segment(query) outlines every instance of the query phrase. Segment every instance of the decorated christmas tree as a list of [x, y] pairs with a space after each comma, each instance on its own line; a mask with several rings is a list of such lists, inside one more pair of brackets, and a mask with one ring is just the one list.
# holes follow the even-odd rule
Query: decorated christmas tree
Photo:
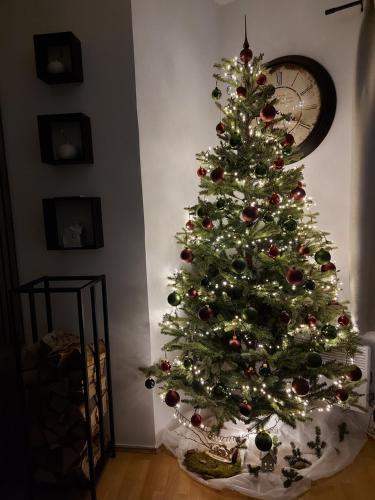
[[[264, 430], [273, 415], [291, 426], [308, 418], [312, 409], [329, 409], [334, 403], [347, 407], [357, 401], [355, 389], [363, 374], [352, 362], [358, 346], [358, 337], [346, 305], [338, 301], [339, 285], [337, 270], [331, 259], [333, 246], [326, 233], [317, 229], [312, 199], [306, 196], [306, 187], [303, 181], [303, 166], [295, 166], [300, 157], [293, 137], [283, 126], [291, 117], [279, 112], [274, 87], [268, 83], [267, 69], [262, 66], [262, 56], [253, 58], [246, 36], [239, 58], [225, 59], [215, 66], [216, 85], [211, 95], [220, 112], [221, 119], [216, 126], [218, 146], [197, 155], [200, 192], [196, 205], [187, 208], [188, 218], [184, 229], [177, 234], [177, 241], [182, 246], [180, 256], [183, 263], [180, 270], [170, 277], [171, 291], [167, 298], [172, 309], [163, 318], [160, 331], [170, 338], [164, 347], [166, 358], [143, 370], [147, 377], [145, 385], [150, 389], [159, 384], [162, 400], [177, 411], [180, 402], [190, 404], [191, 412], [184, 419], [193, 427], [218, 435], [226, 421], [241, 422], [259, 431], [255, 442], [259, 449], [266, 451], [272, 447], [272, 438]], [[346, 353], [347, 363], [324, 360], [324, 354], [332, 350]], [[202, 420], [201, 410], [213, 417], [213, 424], [207, 427]], [[224, 103], [223, 93], [229, 97]]]

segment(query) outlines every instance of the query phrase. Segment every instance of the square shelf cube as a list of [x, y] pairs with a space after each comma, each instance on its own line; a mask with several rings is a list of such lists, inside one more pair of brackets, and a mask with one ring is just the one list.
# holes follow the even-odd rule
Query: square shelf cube
[[104, 245], [101, 208], [101, 199], [98, 197], [74, 196], [72, 197], [62, 197], [43, 199], [43, 207], [47, 248], [49, 250], [72, 250], [95, 249], [103, 247]]
[[94, 163], [93, 154], [90, 118], [82, 113], [71, 113], [69, 114], [43, 115], [38, 116], [39, 137], [41, 156], [42, 162], [55, 165], [84, 164], [90, 164]]
[[36, 64], [37, 77], [48, 84], [57, 84], [79, 82], [83, 82], [83, 74], [81, 48], [80, 40], [71, 32], [62, 32], [46, 34], [34, 35], [34, 44]]

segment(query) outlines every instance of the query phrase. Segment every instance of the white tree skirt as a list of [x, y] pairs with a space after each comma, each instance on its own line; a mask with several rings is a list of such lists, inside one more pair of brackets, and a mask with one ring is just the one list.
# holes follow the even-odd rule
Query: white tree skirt
[[[271, 422], [267, 427], [275, 426], [272, 431], [282, 443], [278, 450], [278, 460], [274, 472], [264, 473], [260, 472], [257, 478], [247, 472], [247, 464], [254, 466], [260, 465], [260, 452], [254, 445], [255, 434], [251, 434], [246, 443], [247, 449], [243, 450], [242, 457], [244, 466], [242, 474], [226, 479], [215, 479], [205, 480], [196, 474], [187, 471], [183, 465], [185, 452], [190, 449], [205, 449], [187, 438], [192, 435], [188, 427], [183, 425], [176, 420], [163, 433], [163, 444], [176, 456], [181, 467], [197, 481], [212, 488], [220, 490], [225, 488], [233, 490], [247, 496], [263, 499], [294, 498], [311, 488], [311, 482], [334, 474], [348, 466], [355, 458], [366, 441], [366, 432], [368, 419], [367, 415], [352, 411], [343, 411], [338, 408], [333, 408], [329, 413], [313, 413], [314, 422], [298, 423], [296, 430], [282, 423]], [[310, 461], [312, 465], [299, 471], [304, 479], [294, 483], [288, 488], [284, 488], [283, 483], [285, 479], [281, 472], [282, 467], [290, 467], [284, 456], [291, 454], [291, 440], [301, 449], [302, 456]], [[306, 443], [315, 440], [315, 426], [321, 427], [321, 439], [328, 444], [319, 460]], [[241, 435], [246, 433], [246, 427], [242, 424], [235, 425], [230, 422], [225, 427], [221, 435]], [[348, 432], [343, 442], [339, 442], [338, 424], [346, 421]], [[233, 447], [235, 443], [231, 441], [228, 446]]]

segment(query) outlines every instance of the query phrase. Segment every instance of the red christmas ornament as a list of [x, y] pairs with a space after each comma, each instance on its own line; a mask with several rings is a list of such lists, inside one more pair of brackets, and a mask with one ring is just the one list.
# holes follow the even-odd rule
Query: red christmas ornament
[[336, 270], [336, 267], [334, 263], [330, 262], [326, 264], [323, 264], [321, 267], [321, 272], [327, 272]]
[[297, 186], [302, 188], [306, 186], [305, 185], [302, 181], [298, 181]]
[[180, 399], [180, 397], [177, 391], [173, 390], [168, 390], [168, 391], [165, 397], [165, 403], [170, 407], [174, 407], [179, 403]]
[[211, 172], [210, 176], [212, 181], [216, 183], [222, 182], [224, 178], [224, 169], [221, 167], [217, 167]]
[[284, 137], [281, 143], [283, 146], [292, 146], [294, 144], [295, 140], [293, 135], [288, 133], [284, 136]]
[[240, 97], [246, 97], [247, 92], [245, 87], [241, 86], [239, 86], [236, 90], [237, 95]]
[[193, 253], [191, 249], [187, 248], [186, 248], [181, 251], [180, 256], [182, 260], [188, 263], [191, 263], [193, 259]]
[[265, 74], [262, 73], [258, 75], [256, 79], [256, 83], [259, 85], [263, 85], [267, 82], [267, 78]]
[[295, 394], [299, 396], [304, 396], [308, 394], [310, 389], [309, 382], [305, 379], [301, 377], [300, 377], [293, 379], [292, 385], [292, 389]]
[[202, 177], [206, 176], [207, 172], [207, 171], [204, 167], [200, 166], [202, 167], [199, 167], [197, 171], [197, 175], [200, 177]]
[[361, 370], [358, 366], [354, 365], [350, 368], [350, 370], [346, 375], [347, 379], [353, 382], [359, 381], [362, 377], [362, 372]]
[[268, 123], [272, 122], [275, 117], [277, 112], [274, 106], [267, 104], [260, 112], [260, 118], [264, 123]]
[[234, 350], [240, 350], [241, 348], [241, 343], [236, 336], [237, 335], [233, 335], [232, 339], [229, 342], [229, 346]]
[[299, 244], [297, 248], [298, 253], [303, 256], [306, 256], [310, 254], [310, 249], [309, 247], [304, 245], [305, 244]]
[[302, 270], [296, 269], [294, 266], [287, 271], [286, 278], [287, 282], [292, 285], [300, 285], [304, 279], [304, 275]]
[[339, 324], [344, 327], [348, 326], [350, 323], [350, 317], [345, 314], [341, 314], [343, 315], [339, 316], [338, 321]]
[[252, 406], [246, 401], [245, 401], [241, 403], [239, 407], [240, 413], [244, 416], [249, 416], [252, 410]]
[[303, 199], [306, 195], [306, 193], [304, 189], [300, 187], [297, 187], [290, 192], [290, 198], [294, 199], [295, 201], [299, 201]]
[[190, 231], [192, 231], [195, 227], [195, 225], [193, 221], [189, 220], [188, 220], [185, 225], [186, 229]]
[[285, 164], [283, 158], [279, 157], [274, 160], [274, 168], [277, 170], [282, 170]]
[[269, 198], [269, 203], [276, 206], [276, 205], [280, 204], [281, 200], [281, 198], [279, 194], [277, 193], [272, 193], [272, 194]]
[[161, 363], [160, 368], [161, 366], [162, 371], [170, 371], [171, 367], [171, 363], [167, 360], [163, 360]]
[[283, 310], [280, 314], [280, 321], [285, 324], [288, 324], [291, 320], [290, 314], [287, 311]]
[[349, 394], [347, 390], [343, 389], [339, 389], [335, 392], [335, 396], [338, 401], [343, 402], [347, 401], [348, 397], [349, 399]]
[[214, 227], [214, 225], [212, 221], [209, 217], [205, 217], [202, 221], [202, 227], [207, 230], [212, 230]]
[[254, 367], [250, 366], [244, 369], [244, 374], [246, 378], [251, 379], [255, 376], [257, 375], [256, 369]]
[[315, 327], [317, 322], [317, 318], [314, 315], [308, 314], [305, 319], [305, 321], [308, 325], [311, 328]]
[[197, 413], [194, 413], [191, 418], [191, 424], [195, 427], [199, 427], [201, 425], [202, 419], [201, 415]]
[[206, 305], [199, 309], [198, 314], [199, 318], [203, 321], [207, 321], [206, 322], [210, 320], [214, 317], [214, 312], [212, 308], [210, 306]]
[[221, 121], [217, 124], [216, 128], [216, 132], [219, 134], [223, 134], [225, 130], [225, 126], [223, 122]]
[[276, 258], [280, 253], [280, 252], [276, 245], [271, 245], [269, 249], [268, 250], [268, 255], [273, 258]]
[[198, 297], [199, 293], [197, 289], [193, 287], [188, 290], [188, 295], [193, 298], [194, 298]]
[[244, 208], [241, 215], [242, 219], [246, 222], [254, 222], [258, 217], [258, 210], [256, 207], [252, 206], [248, 206]]

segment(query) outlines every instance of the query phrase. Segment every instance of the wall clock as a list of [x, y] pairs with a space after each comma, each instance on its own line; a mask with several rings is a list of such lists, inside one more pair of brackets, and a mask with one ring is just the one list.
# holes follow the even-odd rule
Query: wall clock
[[275, 97], [279, 100], [277, 107], [283, 114], [291, 113], [291, 120], [280, 122], [280, 126], [293, 135], [303, 157], [309, 154], [318, 147], [328, 133], [334, 119], [336, 108], [336, 92], [332, 78], [323, 66], [311, 58], [300, 56], [291, 55], [278, 58], [266, 63], [268, 70], [268, 82], [276, 87]]

